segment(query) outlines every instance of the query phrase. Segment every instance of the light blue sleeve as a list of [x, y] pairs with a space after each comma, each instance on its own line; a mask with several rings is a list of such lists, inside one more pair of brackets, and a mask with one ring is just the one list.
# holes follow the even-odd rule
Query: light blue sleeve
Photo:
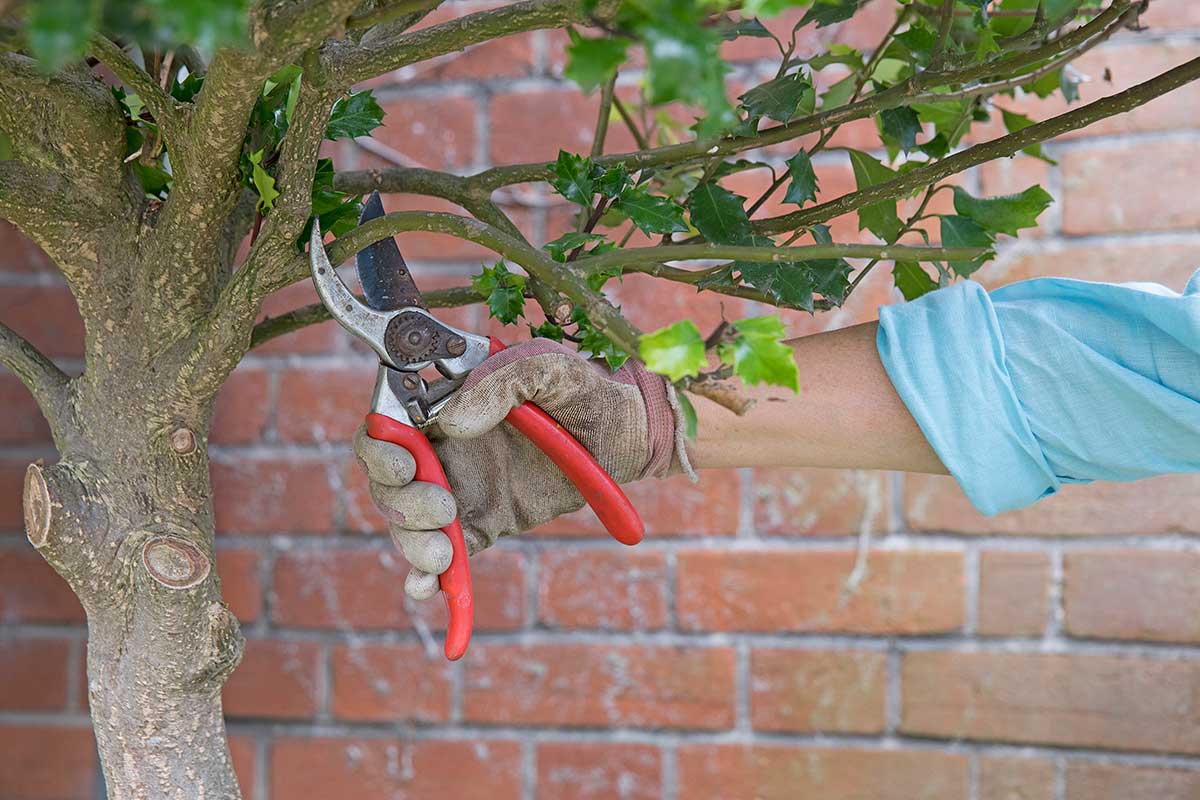
[[1154, 283], [1107, 284], [1057, 278], [1039, 278], [1006, 286], [989, 293], [975, 282], [962, 282], [907, 303], [881, 309], [877, 348], [890, 379], [942, 461], [980, 512], [987, 514], [1022, 507], [1058, 490], [1063, 483], [1099, 480], [1129, 481], [1160, 474], [1200, 471], [1200, 274], [1195, 272], [1182, 295]]

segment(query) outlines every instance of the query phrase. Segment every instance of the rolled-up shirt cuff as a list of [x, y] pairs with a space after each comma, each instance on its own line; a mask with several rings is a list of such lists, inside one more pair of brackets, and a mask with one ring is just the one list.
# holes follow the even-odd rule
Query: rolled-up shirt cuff
[[1006, 363], [1003, 333], [987, 292], [975, 282], [963, 282], [903, 304], [881, 308], [877, 339], [878, 352], [892, 383], [940, 459], [977, 510], [987, 515], [1025, 506], [1059, 489], [1060, 485], [1031, 429], [1013, 386]]

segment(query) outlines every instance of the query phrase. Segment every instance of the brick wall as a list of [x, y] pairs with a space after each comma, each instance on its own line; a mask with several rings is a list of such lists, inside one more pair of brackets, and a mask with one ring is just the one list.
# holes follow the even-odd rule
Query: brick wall
[[[807, 470], [745, 470], [708, 473], [696, 487], [679, 480], [631, 488], [650, 533], [635, 551], [614, 546], [582, 513], [495, 549], [473, 563], [478, 596], [477, 634], [467, 659], [451, 667], [439, 657], [440, 603], [411, 604], [401, 594], [405, 566], [381, 532], [346, 443], [369, 398], [372, 360], [328, 323], [279, 340], [249, 356], [222, 392], [212, 450], [218, 510], [218, 569], [247, 637], [246, 658], [224, 693], [235, 759], [248, 799], [485, 797], [494, 800], [826, 798], [877, 800], [1186, 800], [1200, 792], [1200, 481], [1174, 476], [1136, 484], [1074, 487], [1032, 508], [987, 519], [977, 516], [948, 478]], [[1023, 240], [980, 275], [990, 286], [1041, 274], [1162, 281], [1178, 289], [1200, 260], [1198, 179], [1200, 87], [1195, 86], [1047, 147], [1060, 166], [1022, 159], [985, 166], [962, 179], [988, 195], [1043, 182], [1058, 198], [1043, 230]], [[0, 374], [0, 798], [81, 800], [98, 794], [83, 675], [85, 631], [79, 605], [20, 534], [19, 479], [29, 459], [52, 456], [44, 425], [15, 378]], [[390, 116], [373, 152], [341, 150], [342, 167], [399, 161], [465, 170], [583, 147], [591, 133], [593, 105], [560, 80], [564, 37], [542, 33], [493, 44], [374, 82]], [[0, 316], [66, 365], [79, 368], [80, 327], [65, 288], [45, 259], [9, 230], [0, 228]], [[1200, 3], [1154, 0], [1146, 34], [1124, 34], [1083, 60], [1085, 100], [1122, 88], [1200, 51]], [[709, 323], [721, 313], [719, 301], [630, 278], [614, 294], [645, 327], [687, 315]], [[485, 254], [452, 239], [411, 235], [403, 243], [426, 288], [461, 283]], [[879, 303], [895, 302], [882, 270], [845, 309], [816, 318], [790, 318], [798, 334], [872, 318]], [[510, 197], [513, 214], [535, 239], [553, 238], [565, 228], [565, 209], [520, 186]], [[861, 47], [876, 41], [892, 3], [882, 0], [852, 26], [823, 32]], [[740, 86], [764, 73], [758, 39], [731, 46]], [[867, 575], [856, 591], [844, 591], [860, 534], [873, 535]], [[829, 196], [852, 185], [849, 170], [835, 154], [818, 160]], [[302, 284], [270, 300], [272, 313], [314, 299]], [[487, 328], [477, 308], [453, 313], [458, 325]], [[841, 240], [857, 235], [849, 218], [834, 226]], [[850, 125], [843, 142], [864, 142], [864, 127]], [[416, 198], [388, 198], [392, 207], [418, 207]], [[726, 298], [730, 316], [751, 310]], [[748, 194], [754, 172], [734, 187]], [[614, 148], [629, 147], [614, 126]]]

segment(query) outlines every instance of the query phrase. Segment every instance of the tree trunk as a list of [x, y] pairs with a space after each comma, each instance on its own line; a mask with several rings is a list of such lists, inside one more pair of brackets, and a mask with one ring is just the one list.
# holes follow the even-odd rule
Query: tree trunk
[[92, 434], [59, 446], [62, 459], [52, 466], [31, 463], [26, 472], [24, 502], [27, 534], [32, 544], [70, 584], [88, 613], [87, 667], [89, 701], [109, 799], [220, 800], [241, 797], [226, 741], [220, 694], [223, 684], [243, 655], [243, 640], [236, 619], [221, 599], [214, 565], [212, 507], [206, 448], [196, 430], [207, 432], [208, 409], [177, 405], [168, 420], [153, 408], [169, 408], [172, 403], [150, 405], [143, 397], [123, 408], [109, 386], [96, 388], [96, 397], [105, 397], [103, 413], [79, 394], [91, 387], [74, 387], [75, 428]]

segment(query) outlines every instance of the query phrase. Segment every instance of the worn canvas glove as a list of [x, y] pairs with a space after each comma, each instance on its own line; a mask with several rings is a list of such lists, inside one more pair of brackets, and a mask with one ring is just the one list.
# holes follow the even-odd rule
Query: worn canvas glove
[[388, 519], [391, 536], [413, 566], [404, 588], [415, 599], [427, 599], [438, 590], [437, 575], [449, 566], [452, 552], [449, 540], [439, 529], [459, 516], [470, 554], [490, 546], [498, 537], [522, 532], [584, 506], [582, 495], [539, 448], [502, 420], [513, 407], [531, 399], [573, 435], [618, 483], [665, 475], [674, 470], [690, 471], [682, 445], [681, 423], [673, 391], [667, 382], [632, 360], [614, 373], [565, 346], [539, 338], [502, 351], [478, 366], [439, 414], [437, 426], [426, 430], [448, 477], [453, 494], [432, 483], [412, 481], [416, 463], [403, 447], [369, 438], [361, 427], [355, 439], [355, 451], [368, 473], [373, 501]]

